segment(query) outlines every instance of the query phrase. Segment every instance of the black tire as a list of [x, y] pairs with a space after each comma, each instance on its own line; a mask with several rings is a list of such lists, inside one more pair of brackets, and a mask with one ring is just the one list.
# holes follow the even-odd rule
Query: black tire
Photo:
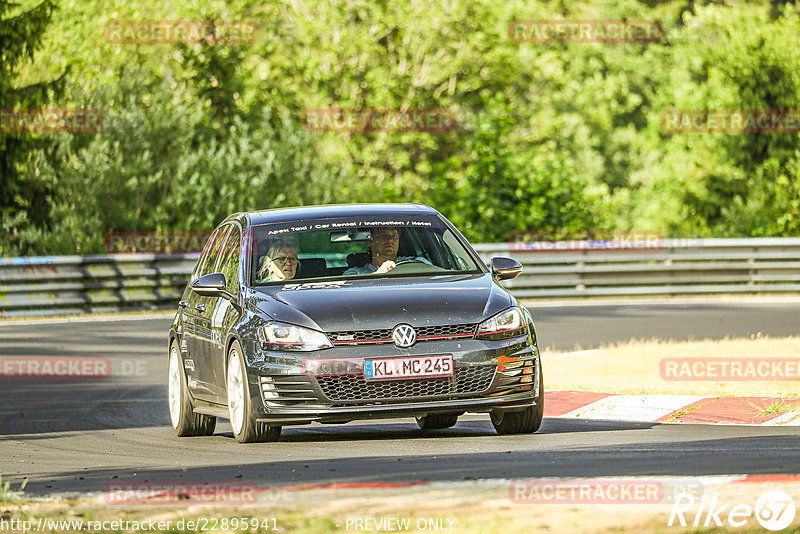
[[541, 361], [539, 361], [538, 380], [539, 386], [536, 398], [535, 397], [536, 404], [520, 411], [506, 412], [498, 410], [490, 413], [492, 423], [498, 434], [512, 434], [535, 433], [541, 427], [544, 411], [544, 396], [543, 377], [541, 367]]
[[[271, 442], [279, 439], [281, 431], [281, 426], [272, 425], [256, 422], [250, 399], [249, 393], [247, 372], [241, 347], [238, 341], [234, 341], [229, 349], [228, 358], [228, 364], [226, 368], [226, 390], [228, 394], [228, 404], [231, 424], [236, 440], [241, 443]], [[240, 407], [242, 411], [241, 415], [242, 419], [240, 428], [238, 428], [238, 415], [235, 422], [234, 410]], [[237, 381], [236, 377], [229, 373], [239, 373], [239, 380], [243, 380], [242, 389], [238, 389], [235, 385]], [[235, 365], [238, 360], [238, 369]]]
[[416, 422], [420, 429], [425, 430], [431, 430], [449, 428], [454, 426], [457, 422], [459, 415], [441, 414], [434, 414], [432, 415], [428, 415], [421, 417], [416, 417]]
[[[213, 434], [216, 426], [216, 417], [206, 415], [193, 412], [193, 406], [189, 394], [185, 374], [176, 341], [174, 339], [170, 346], [170, 350], [168, 394], [171, 422], [177, 436], [181, 437], [194, 436], [208, 436]], [[172, 399], [172, 393], [177, 394], [176, 407], [177, 411], [173, 412]], [[177, 377], [172, 377], [173, 365], [177, 365]], [[179, 389], [173, 392], [174, 387]]]

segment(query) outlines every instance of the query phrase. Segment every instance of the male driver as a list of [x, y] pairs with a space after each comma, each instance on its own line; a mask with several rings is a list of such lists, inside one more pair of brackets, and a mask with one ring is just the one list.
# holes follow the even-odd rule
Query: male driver
[[372, 261], [361, 267], [352, 267], [346, 270], [343, 274], [347, 275], [364, 274], [385, 273], [392, 269], [396, 266], [396, 261], [413, 260], [419, 261], [428, 264], [432, 264], [426, 258], [409, 256], [396, 257], [399, 246], [399, 232], [397, 228], [389, 227], [379, 227], [372, 230], [371, 234], [371, 238], [368, 243], [371, 254]]

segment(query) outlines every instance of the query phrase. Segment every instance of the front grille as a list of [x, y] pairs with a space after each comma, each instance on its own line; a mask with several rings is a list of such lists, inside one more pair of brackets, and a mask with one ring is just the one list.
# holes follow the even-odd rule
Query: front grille
[[460, 337], [472, 337], [476, 329], [476, 325], [470, 324], [462, 324], [458, 325], [430, 326], [417, 328], [417, 340], [436, 339], [434, 338], [444, 339]]
[[[328, 336], [334, 345], [344, 345], [392, 343], [392, 329], [377, 329], [375, 330], [345, 331], [329, 332]], [[417, 341], [441, 340], [471, 337], [475, 334], [476, 324], [457, 324], [453, 325], [432, 326], [414, 327], [417, 334]]]
[[380, 380], [366, 380], [362, 378], [328, 378], [318, 379], [319, 385], [327, 399], [334, 403], [354, 403], [374, 401], [385, 401], [419, 399], [476, 394], [489, 390], [497, 367], [493, 365], [456, 367], [454, 377], [446, 379]]
[[391, 335], [391, 329], [382, 329], [378, 330], [346, 331], [332, 332], [327, 334], [333, 344], [347, 344], [374, 343], [387, 343], [392, 342]]

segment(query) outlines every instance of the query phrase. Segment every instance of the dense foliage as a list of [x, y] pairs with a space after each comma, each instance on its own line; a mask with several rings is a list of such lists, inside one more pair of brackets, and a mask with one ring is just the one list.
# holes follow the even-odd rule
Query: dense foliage
[[[45, 106], [22, 98], [26, 87], [46, 86], [57, 107], [97, 108], [104, 114], [100, 132], [25, 133], [30, 142], [18, 149], [1, 133], [0, 255], [101, 253], [104, 234], [111, 231], [206, 231], [232, 211], [329, 202], [425, 202], [439, 209], [474, 241], [505, 241], [515, 231], [656, 230], [670, 236], [800, 236], [800, 138], [797, 133], [671, 133], [661, 128], [660, 117], [664, 110], [800, 110], [800, 51], [792, 43], [800, 31], [798, 10], [777, 0], [730, 5], [700, 1], [549, 2], [457, 0], [438, 4], [420, 0], [300, 0], [187, 2], [64, 0], [19, 6], [0, 0], [0, 42], [25, 42], [0, 51], [0, 108]], [[239, 44], [125, 44], [106, 40], [103, 29], [110, 20], [257, 20], [259, 29], [255, 42]], [[509, 21], [524, 19], [661, 20], [666, 37], [657, 43], [519, 43], [508, 36]], [[451, 131], [322, 132], [303, 129], [303, 110], [322, 108], [369, 109], [445, 109], [454, 112], [459, 125]], [[26, 35], [9, 32], [9, 20], [28, 21]], [[63, 94], [49, 85], [67, 71]]]
[[[48, 80], [39, 80], [35, 83], [19, 83], [18, 74], [25, 62], [32, 59], [36, 50], [41, 46], [43, 37], [55, 7], [53, 1], [45, 0], [35, 7], [25, 11], [23, 16], [16, 12], [17, 4], [4, 0], [0, 0], [0, 110], [41, 108], [63, 89], [64, 75]], [[0, 228], [0, 254], [21, 248], [17, 246], [2, 245], [15, 225], [23, 224], [45, 226], [49, 223], [48, 188], [41, 180], [25, 180], [22, 175], [34, 149], [48, 144], [27, 132], [3, 126], [0, 130], [0, 214], [2, 221]]]

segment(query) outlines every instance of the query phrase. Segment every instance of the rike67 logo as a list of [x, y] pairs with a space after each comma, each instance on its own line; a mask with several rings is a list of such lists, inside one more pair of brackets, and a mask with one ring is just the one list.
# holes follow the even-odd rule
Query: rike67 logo
[[779, 531], [788, 527], [794, 521], [796, 510], [795, 503], [791, 496], [781, 490], [770, 490], [760, 496], [753, 507], [748, 504], [719, 504], [719, 494], [715, 493], [709, 500], [709, 495], [703, 495], [698, 502], [693, 494], [680, 493], [675, 499], [667, 526], [679, 525], [685, 527], [690, 523], [694, 527], [724, 526], [733, 527], [742, 527], [749, 524], [754, 515], [757, 522], [764, 528], [770, 531]]

